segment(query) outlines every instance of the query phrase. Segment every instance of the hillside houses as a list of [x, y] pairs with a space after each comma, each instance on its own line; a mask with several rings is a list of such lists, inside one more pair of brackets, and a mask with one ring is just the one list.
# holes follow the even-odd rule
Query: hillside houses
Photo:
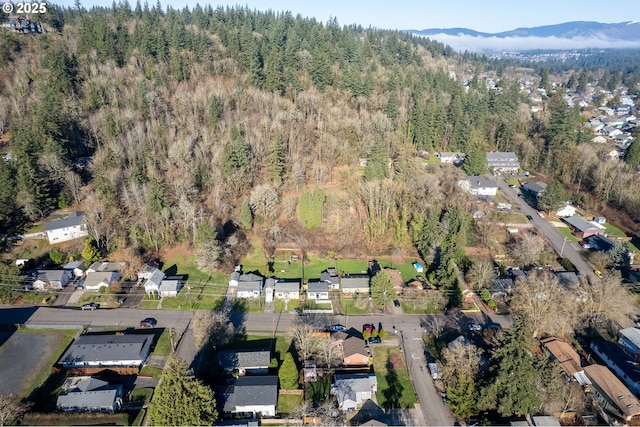
[[45, 223], [45, 232], [50, 245], [88, 236], [88, 232], [86, 224], [86, 219], [84, 213], [75, 211], [68, 214], [65, 218], [49, 221]]

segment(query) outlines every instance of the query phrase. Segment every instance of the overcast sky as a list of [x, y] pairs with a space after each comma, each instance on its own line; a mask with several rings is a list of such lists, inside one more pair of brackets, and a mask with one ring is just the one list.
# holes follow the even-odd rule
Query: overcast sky
[[[573, 21], [594, 21], [606, 23], [618, 23], [640, 19], [640, 1], [636, 0], [458, 0], [276, 0], [216, 1], [199, 0], [200, 5], [210, 4], [214, 7], [240, 5], [259, 10], [288, 11], [325, 22], [331, 17], [336, 17], [340, 25], [357, 24], [385, 29], [399, 29], [397, 30], [462, 27], [483, 32], [495, 33], [514, 29], [520, 27], [531, 27], [556, 24]], [[192, 8], [198, 0], [160, 0], [163, 7], [170, 5], [175, 9], [182, 8], [186, 5]], [[87, 8], [93, 5], [110, 6], [113, 0], [80, 0], [82, 5]], [[73, 7], [74, 0], [54, 1], [48, 2]], [[150, 5], [154, 5], [157, 0], [147, 0]], [[128, 0], [133, 7], [137, 0]]]

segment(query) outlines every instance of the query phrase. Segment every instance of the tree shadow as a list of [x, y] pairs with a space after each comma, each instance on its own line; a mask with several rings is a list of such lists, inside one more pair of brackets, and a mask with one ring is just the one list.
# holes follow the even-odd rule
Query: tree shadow
[[386, 364], [387, 374], [384, 376], [387, 383], [387, 387], [382, 393], [384, 400], [382, 407], [386, 409], [400, 408], [400, 399], [404, 390], [404, 387], [399, 380], [397, 373], [395, 371], [393, 364], [389, 355], [388, 354]]

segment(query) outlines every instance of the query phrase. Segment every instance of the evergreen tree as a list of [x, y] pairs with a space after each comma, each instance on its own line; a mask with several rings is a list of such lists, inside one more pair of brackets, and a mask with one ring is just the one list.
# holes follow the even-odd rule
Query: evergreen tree
[[640, 143], [639, 139], [640, 135], [636, 135], [636, 138], [631, 144], [625, 152], [623, 158], [626, 163], [633, 167], [638, 168], [640, 165]]
[[281, 182], [284, 175], [285, 165], [286, 146], [282, 137], [283, 136], [278, 136], [272, 143], [269, 149], [269, 153], [267, 159], [270, 174], [273, 181], [278, 184]]
[[454, 386], [447, 385], [446, 389], [448, 405], [451, 409], [454, 415], [459, 419], [466, 419], [477, 413], [475, 393], [475, 381], [470, 377], [466, 375], [458, 374], [457, 379], [457, 384]]
[[621, 270], [629, 270], [631, 266], [631, 261], [629, 249], [627, 241], [616, 241], [613, 247], [609, 250], [609, 254], [612, 259], [614, 267]]
[[250, 206], [249, 202], [245, 200], [242, 204], [240, 212], [240, 218], [239, 216], [240, 225], [246, 230], [251, 230], [253, 227], [253, 213]]
[[364, 173], [364, 177], [365, 181], [380, 180], [385, 178], [388, 176], [387, 153], [383, 146], [381, 141], [377, 140], [371, 148]]
[[537, 205], [538, 209], [549, 212], [554, 211], [560, 208], [566, 201], [567, 197], [562, 185], [558, 180], [553, 180], [539, 196], [537, 200]]
[[209, 103], [209, 112], [210, 124], [212, 129], [216, 129], [219, 121], [222, 115], [222, 109], [220, 101], [216, 95], [211, 95]]
[[283, 363], [278, 372], [278, 376], [280, 381], [280, 387], [285, 390], [294, 390], [298, 388], [299, 384], [299, 372], [294, 359], [291, 352], [287, 352], [284, 359]]
[[485, 152], [480, 149], [474, 149], [467, 153], [463, 162], [462, 167], [466, 174], [470, 176], [480, 176], [486, 173], [488, 169], [487, 165], [486, 156]]
[[395, 92], [391, 92], [385, 109], [385, 113], [389, 119], [395, 120], [397, 118], [398, 112], [398, 101]]
[[148, 412], [148, 421], [150, 426], [170, 426], [189, 425], [193, 426], [212, 425], [217, 419], [216, 404], [213, 391], [190, 373], [187, 364], [181, 359], [176, 356], [170, 356], [169, 360], [149, 405]]
[[223, 250], [218, 239], [217, 230], [209, 222], [205, 220], [199, 226], [197, 231], [195, 245], [196, 243], [196, 265], [200, 270], [212, 273], [220, 266], [220, 259], [223, 253]]
[[495, 409], [502, 417], [520, 416], [535, 412], [540, 407], [540, 397], [536, 388], [531, 386], [538, 380], [539, 375], [536, 369], [534, 356], [530, 349], [532, 335], [526, 317], [520, 317], [513, 326], [506, 330], [494, 352], [490, 369], [490, 382], [483, 392], [482, 406], [486, 409]]

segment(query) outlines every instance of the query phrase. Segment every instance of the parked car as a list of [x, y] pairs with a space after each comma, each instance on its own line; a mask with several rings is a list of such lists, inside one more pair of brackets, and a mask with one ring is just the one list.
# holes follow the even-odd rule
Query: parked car
[[528, 220], [532, 221], [533, 219], [533, 217], [532, 216], [527, 214], [526, 217]]
[[87, 303], [82, 305], [81, 308], [81, 310], [94, 310], [99, 308], [100, 304], [93, 302], [89, 303]]
[[155, 327], [157, 324], [157, 320], [154, 318], [144, 318], [140, 323], [140, 327], [147, 327], [145, 328]]
[[330, 327], [331, 332], [346, 332], [346, 327], [340, 324], [335, 324]]
[[395, 306], [396, 307], [400, 307], [401, 305], [399, 300], [397, 299], [396, 298], [393, 302]]
[[474, 323], [472, 323], [467, 326], [467, 328], [468, 330], [473, 331], [480, 331], [482, 330], [482, 326], [480, 324]]
[[364, 324], [363, 327], [363, 332], [365, 331], [371, 333], [375, 328], [373, 324]]
[[369, 343], [372, 344], [380, 344], [382, 342], [380, 337], [370, 337], [368, 340]]
[[590, 249], [591, 247], [591, 246], [588, 242], [582, 241], [578, 243], [580, 244], [580, 246], [585, 249]]
[[537, 213], [539, 217], [544, 219], [545, 218], [543, 213], [541, 212], [539, 212]]

